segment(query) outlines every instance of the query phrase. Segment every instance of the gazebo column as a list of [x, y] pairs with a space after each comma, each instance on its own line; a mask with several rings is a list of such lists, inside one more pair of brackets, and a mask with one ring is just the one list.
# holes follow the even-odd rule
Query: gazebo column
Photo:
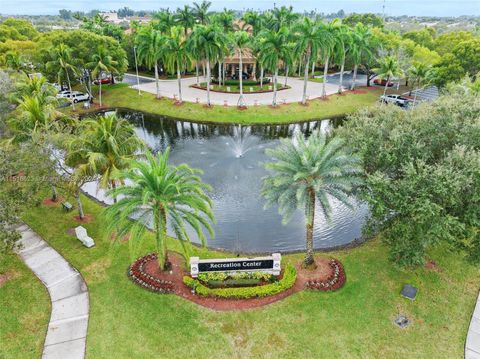
[[254, 62], [253, 65], [253, 71], [252, 69], [253, 75], [253, 80], [256, 81], [257, 81], [256, 74], [256, 62]]

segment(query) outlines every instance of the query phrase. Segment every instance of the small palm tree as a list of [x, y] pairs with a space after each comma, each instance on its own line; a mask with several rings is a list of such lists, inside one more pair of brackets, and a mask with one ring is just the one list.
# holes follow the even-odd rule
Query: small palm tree
[[417, 62], [411, 66], [409, 70], [409, 74], [413, 79], [413, 81], [416, 86], [413, 105], [415, 106], [417, 97], [417, 94], [419, 90], [424, 84], [425, 81], [428, 77], [431, 67], [423, 63], [421, 63]]
[[165, 64], [172, 72], [176, 71], [177, 75], [179, 95], [179, 102], [182, 103], [182, 97], [181, 74], [182, 69], [191, 65], [191, 59], [189, 50], [187, 44], [186, 37], [182, 33], [181, 28], [177, 27], [172, 27], [169, 35], [166, 39], [165, 48]]
[[[112, 197], [123, 196], [119, 201], [105, 210], [108, 233], [115, 233], [117, 239], [129, 235], [132, 243], [139, 242], [153, 221], [155, 236], [155, 241], [160, 270], [165, 270], [168, 264], [167, 247], [167, 225], [169, 224], [182, 244], [186, 256], [187, 252], [186, 242], [190, 242], [186, 226], [192, 227], [204, 245], [206, 241], [203, 231], [207, 230], [213, 238], [214, 233], [211, 223], [215, 221], [212, 209], [212, 202], [205, 192], [210, 190], [209, 186], [201, 181], [199, 175], [201, 171], [191, 168], [185, 164], [176, 167], [168, 163], [170, 151], [169, 147], [164, 153], [160, 153], [156, 156], [146, 151], [146, 161], [133, 161], [128, 169], [121, 172], [119, 177], [120, 181], [127, 181], [132, 184], [119, 187], [108, 192]], [[135, 221], [130, 220], [135, 217]]]
[[383, 95], [385, 95], [387, 90], [390, 79], [396, 77], [402, 76], [403, 72], [401, 68], [397, 59], [393, 56], [385, 56], [380, 62], [380, 67], [373, 70], [377, 74], [380, 79], [386, 79], [386, 83], [384, 89]]
[[336, 27], [336, 32], [335, 37], [336, 39], [333, 51], [334, 51], [334, 57], [336, 60], [337, 65], [340, 65], [340, 74], [338, 92], [340, 95], [343, 91], [343, 77], [345, 68], [345, 64], [347, 56], [352, 46], [352, 32], [350, 28], [344, 25], [340, 25]]
[[329, 197], [333, 197], [345, 205], [351, 207], [349, 197], [360, 183], [362, 170], [360, 163], [360, 158], [354, 155], [348, 154], [344, 141], [340, 137], [335, 137], [329, 140], [319, 130], [315, 130], [307, 140], [300, 132], [293, 140], [282, 139], [280, 145], [274, 149], [267, 149], [266, 153], [273, 158], [275, 162], [267, 163], [266, 167], [271, 173], [264, 181], [262, 192], [267, 201], [267, 207], [278, 204], [280, 213], [283, 217], [283, 223], [287, 223], [296, 209], [303, 209], [306, 217], [306, 254], [303, 265], [308, 268], [315, 267], [313, 247], [313, 234], [316, 206], [317, 202], [327, 220], [331, 213], [331, 209]]
[[156, 99], [160, 98], [159, 76], [158, 67], [158, 63], [164, 56], [164, 43], [165, 41], [161, 31], [157, 30], [150, 26], [146, 26], [141, 28], [135, 40], [138, 48], [138, 54], [139, 62], [144, 65], [149, 69], [154, 68], [156, 89]]
[[[118, 72], [117, 66], [119, 65], [117, 61], [113, 60], [113, 56], [109, 55], [107, 49], [103, 46], [99, 46], [96, 53], [92, 57], [92, 61], [86, 65], [92, 69], [92, 77], [99, 79], [104, 71], [105, 72], [110, 73], [113, 80], [113, 74]], [[102, 81], [99, 81], [99, 101], [101, 107], [102, 105]]]
[[77, 178], [82, 178], [88, 176], [99, 176], [99, 187], [104, 189], [115, 188], [118, 184], [115, 176], [120, 171], [128, 167], [129, 161], [136, 159], [139, 155], [139, 150], [144, 146], [142, 141], [137, 137], [133, 128], [126, 120], [118, 117], [114, 114], [104, 116], [99, 116], [92, 119], [82, 120], [81, 125], [80, 136], [75, 137], [69, 145], [69, 149], [67, 153], [67, 162], [73, 164], [75, 168]]
[[321, 51], [323, 54], [324, 71], [322, 87], [322, 97], [324, 98], [327, 96], [326, 91], [326, 87], [328, 80], [328, 73], [329, 63], [330, 59], [335, 47], [336, 41], [336, 37], [334, 36], [338, 23], [335, 21], [331, 22], [331, 23], [321, 26], [319, 30], [321, 34]]
[[[177, 10], [174, 17], [175, 18], [175, 22], [182, 27], [183, 27], [185, 37], [188, 36], [188, 31], [192, 29], [195, 24], [195, 19], [192, 8], [185, 4], [183, 8], [177, 8]], [[169, 31], [165, 31], [166, 34]]]
[[237, 104], [238, 107], [245, 107], [245, 101], [243, 95], [243, 56], [244, 52], [250, 45], [250, 37], [246, 31], [236, 31], [233, 36], [233, 45], [235, 50], [238, 54], [239, 60], [239, 75], [240, 95]]
[[[72, 91], [71, 83], [70, 74], [75, 75], [77, 74], [77, 69], [74, 63], [72, 56], [72, 52], [71, 48], [66, 45], [62, 43], [50, 51], [50, 56], [51, 60], [46, 63], [46, 69], [50, 71], [56, 71], [59, 84], [63, 84], [63, 80], [66, 80], [70, 91]], [[75, 107], [74, 101], [72, 102], [73, 109]]]

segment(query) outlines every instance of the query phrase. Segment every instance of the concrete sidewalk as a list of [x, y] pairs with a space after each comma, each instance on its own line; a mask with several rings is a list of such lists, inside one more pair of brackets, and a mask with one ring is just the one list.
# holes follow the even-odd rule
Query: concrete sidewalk
[[21, 233], [22, 237], [21, 241], [22, 247], [18, 252], [19, 256], [43, 283], [47, 287], [52, 303], [52, 310], [47, 332], [42, 358], [47, 359], [70, 359], [85, 358], [86, 340], [88, 323], [89, 301], [87, 286], [77, 270], [70, 265], [64, 258], [26, 225], [21, 225], [18, 229]]
[[474, 310], [471, 320], [467, 336], [465, 348], [465, 359], [480, 359], [480, 293]]

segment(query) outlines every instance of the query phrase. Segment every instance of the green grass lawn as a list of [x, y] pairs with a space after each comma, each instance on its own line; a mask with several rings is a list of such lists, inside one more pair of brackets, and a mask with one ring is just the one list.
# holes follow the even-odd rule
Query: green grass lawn
[[[59, 208], [41, 207], [30, 209], [24, 216], [24, 220], [70, 261], [82, 273], [89, 287], [91, 309], [87, 342], [87, 357], [92, 358], [148, 358], [152, 357], [173, 358], [332, 358], [463, 358], [464, 341], [478, 291], [480, 269], [467, 263], [460, 254], [440, 248], [429, 254], [439, 267], [434, 270], [421, 268], [410, 270], [396, 268], [388, 259], [387, 248], [377, 239], [355, 249], [329, 253], [344, 262], [347, 278], [345, 288], [333, 293], [303, 291], [269, 306], [243, 312], [217, 312], [200, 307], [174, 295], [159, 295], [144, 290], [130, 282], [125, 273], [133, 258], [129, 253], [127, 242], [113, 247], [104, 234], [99, 204], [84, 198], [86, 213], [94, 214], [95, 220], [85, 226], [97, 245], [90, 249], [83, 247], [78, 240], [66, 233], [67, 229], [79, 225], [73, 220], [74, 212], [66, 213]], [[2, 350], [16, 354], [9, 357], [32, 357], [32, 346], [39, 353], [38, 343], [43, 340], [49, 308], [46, 294], [38, 282], [16, 261], [10, 261], [1, 268], [17, 268], [23, 275], [2, 287], [2, 305], [0, 311], [2, 334]], [[399, 293], [404, 283], [410, 283], [421, 288], [417, 300], [412, 302], [401, 297]], [[404, 331], [391, 324], [398, 312], [407, 314], [414, 323]], [[203, 249], [194, 250], [200, 257], [226, 255]], [[153, 248], [151, 237], [138, 254], [146, 253]], [[284, 256], [285, 261], [300, 261], [302, 254]], [[32, 321], [28, 318], [36, 318], [36, 335], [32, 336]], [[178, 249], [178, 245], [171, 239], [172, 247]]]
[[[276, 108], [267, 105], [251, 106], [247, 109], [240, 110], [233, 106], [227, 107], [219, 105], [208, 108], [201, 104], [185, 102], [181, 107], [174, 105], [173, 100], [165, 98], [157, 100], [154, 94], [143, 92], [141, 96], [137, 96], [137, 91], [129, 88], [124, 84], [118, 84], [111, 86], [103, 86], [103, 107], [120, 107], [189, 120], [209, 122], [251, 124], [270, 123], [288, 123], [342, 116], [355, 111], [366, 106], [372, 105], [378, 101], [378, 96], [383, 93], [381, 89], [374, 89], [364, 93], [329, 96], [327, 101], [317, 99], [309, 101], [307, 106], [296, 103], [280, 105]], [[94, 94], [98, 101], [97, 89]]]
[[0, 285], [0, 358], [40, 358], [42, 351], [51, 310], [50, 299], [47, 290], [40, 281], [16, 255], [6, 255], [0, 254], [0, 275], [9, 277], [7, 281]]

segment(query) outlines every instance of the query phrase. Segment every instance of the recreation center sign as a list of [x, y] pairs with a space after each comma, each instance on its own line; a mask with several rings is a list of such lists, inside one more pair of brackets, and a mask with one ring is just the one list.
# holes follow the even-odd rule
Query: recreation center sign
[[210, 272], [235, 272], [258, 271], [270, 273], [279, 276], [281, 267], [280, 265], [281, 259], [281, 253], [275, 253], [271, 256], [252, 258], [239, 258], [217, 259], [210, 259], [200, 260], [199, 257], [191, 257], [190, 260], [191, 276], [195, 278], [199, 273]]

